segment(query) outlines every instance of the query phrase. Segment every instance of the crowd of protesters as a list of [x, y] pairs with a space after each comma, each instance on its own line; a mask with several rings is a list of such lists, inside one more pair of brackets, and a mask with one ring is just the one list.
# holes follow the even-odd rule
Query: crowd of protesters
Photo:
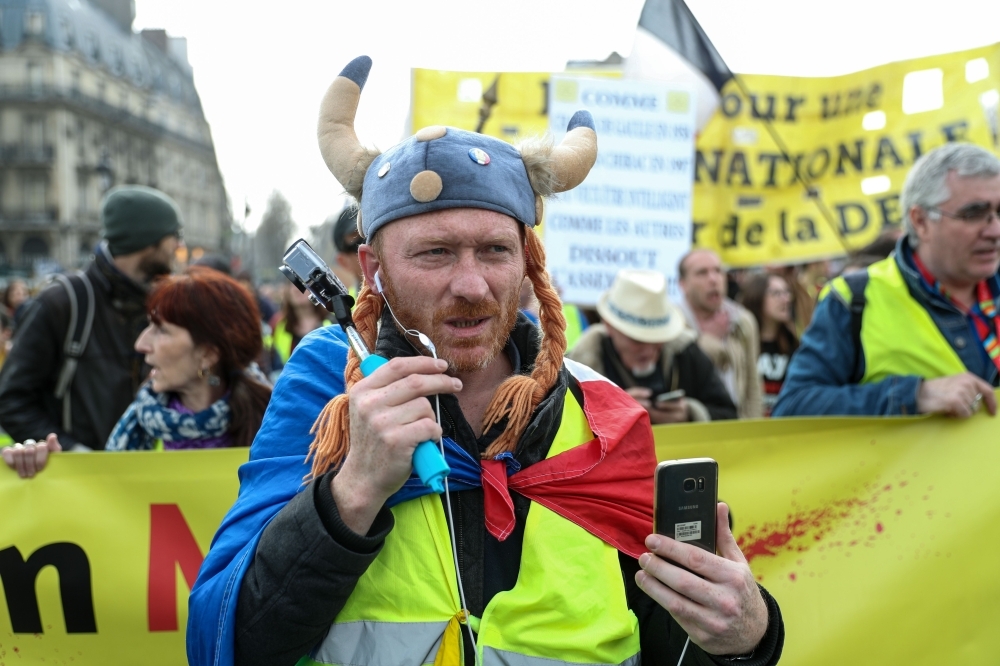
[[[593, 368], [626, 390], [648, 413], [652, 424], [811, 415], [897, 415], [936, 413], [966, 418], [984, 406], [992, 415], [1000, 366], [1000, 278], [1000, 161], [989, 152], [968, 144], [949, 144], [918, 159], [902, 188], [903, 228], [886, 230], [874, 243], [844, 260], [727, 272], [718, 254], [704, 248], [691, 251], [678, 262], [680, 297], [672, 302], [664, 275], [648, 270], [623, 270], [592, 311], [566, 305], [568, 357]], [[53, 452], [250, 446], [267, 406], [272, 385], [302, 339], [333, 321], [289, 283], [278, 287], [280, 306], [255, 289], [249, 274], [231, 275], [227, 260], [208, 256], [180, 274], [169, 275], [183, 226], [173, 201], [156, 190], [131, 185], [111, 191], [102, 206], [103, 241], [83, 274], [49, 282], [32, 297], [24, 280], [11, 280], [0, 293], [0, 427], [10, 436], [2, 458], [22, 476], [34, 476]], [[364, 280], [357, 254], [361, 242], [355, 211], [348, 207], [334, 224], [335, 268], [353, 295]], [[521, 294], [521, 311], [537, 324], [538, 306], [528, 280]]]

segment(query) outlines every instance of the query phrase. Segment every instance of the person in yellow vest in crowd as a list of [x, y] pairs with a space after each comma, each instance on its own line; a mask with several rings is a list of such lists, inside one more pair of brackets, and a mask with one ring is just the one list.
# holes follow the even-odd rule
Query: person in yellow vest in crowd
[[340, 213], [333, 229], [333, 241], [337, 251], [336, 262], [338, 269], [338, 275], [348, 288], [351, 297], [357, 298], [359, 287], [363, 278], [363, 273], [358, 255], [358, 249], [365, 240], [358, 229], [357, 219], [358, 209], [355, 205], [348, 205]]
[[[219, 529], [192, 590], [187, 638], [190, 664], [248, 665], [375, 664], [471, 666], [475, 664], [677, 664], [686, 649], [685, 664], [776, 664], [784, 633], [779, 606], [756, 582], [728, 527], [728, 507], [718, 506], [719, 556], [651, 532], [655, 453], [647, 413], [622, 390], [582, 365], [566, 360], [562, 305], [545, 269], [544, 249], [533, 228], [541, 215], [543, 196], [572, 189], [583, 180], [596, 160], [597, 138], [589, 112], [573, 115], [561, 144], [529, 140], [518, 148], [494, 138], [450, 127], [431, 126], [382, 154], [363, 149], [353, 130], [354, 116], [372, 61], [363, 56], [351, 62], [329, 88], [320, 110], [320, 149], [336, 178], [359, 202], [366, 243], [358, 250], [365, 278], [353, 315], [358, 333], [387, 363], [366, 378], [333, 326], [307, 335], [283, 373], [241, 476], [240, 496]], [[437, 441], [450, 466], [447, 489], [439, 497], [410, 472], [414, 449], [423, 440]], [[540, 302], [540, 327], [517, 313], [523, 277], [531, 279]]]
[[272, 366], [272, 377], [276, 378], [301, 340], [310, 332], [318, 328], [330, 325], [329, 313], [321, 306], [313, 304], [306, 295], [288, 283], [284, 289], [281, 308], [271, 321], [271, 346], [273, 351]]
[[835, 279], [825, 291], [788, 371], [772, 416], [819, 415], [902, 415], [936, 413], [962, 418], [975, 414], [984, 404], [991, 416], [996, 414], [995, 388], [1000, 382], [1000, 317], [996, 316], [1000, 300], [1000, 162], [990, 151], [970, 144], [954, 143], [935, 149], [917, 160], [907, 177], [900, 196], [905, 231], [891, 256], [860, 271]]

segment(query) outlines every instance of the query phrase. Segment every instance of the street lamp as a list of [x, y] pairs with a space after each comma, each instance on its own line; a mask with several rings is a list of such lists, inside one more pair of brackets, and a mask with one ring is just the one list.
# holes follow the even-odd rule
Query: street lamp
[[108, 191], [114, 183], [114, 170], [111, 164], [108, 151], [104, 149], [100, 160], [96, 166], [95, 171], [98, 175], [100, 179], [100, 184], [102, 195]]

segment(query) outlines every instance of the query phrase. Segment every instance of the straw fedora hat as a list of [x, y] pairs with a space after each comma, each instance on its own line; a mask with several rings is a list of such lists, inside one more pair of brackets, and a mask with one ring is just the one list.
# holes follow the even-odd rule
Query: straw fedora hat
[[597, 309], [603, 320], [628, 337], [641, 342], [652, 343], [665, 343], [674, 339], [685, 328], [685, 319], [681, 310], [669, 301], [665, 276], [660, 271], [625, 269], [619, 272], [609, 290], [602, 294], [597, 305]]

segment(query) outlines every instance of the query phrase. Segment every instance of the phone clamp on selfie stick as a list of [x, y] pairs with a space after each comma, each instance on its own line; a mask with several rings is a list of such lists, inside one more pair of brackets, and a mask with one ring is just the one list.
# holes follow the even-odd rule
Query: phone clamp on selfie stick
[[[384, 357], [371, 353], [355, 327], [351, 314], [354, 301], [344, 285], [323, 260], [305, 240], [299, 239], [288, 249], [278, 270], [301, 291], [308, 294], [310, 301], [325, 308], [333, 314], [347, 337], [349, 345], [360, 360], [360, 368], [364, 376], [368, 377], [389, 361]], [[414, 471], [423, 483], [434, 492], [440, 494], [445, 491], [445, 481], [450, 469], [439, 448], [433, 441], [427, 440], [417, 445], [413, 455], [412, 464]]]

